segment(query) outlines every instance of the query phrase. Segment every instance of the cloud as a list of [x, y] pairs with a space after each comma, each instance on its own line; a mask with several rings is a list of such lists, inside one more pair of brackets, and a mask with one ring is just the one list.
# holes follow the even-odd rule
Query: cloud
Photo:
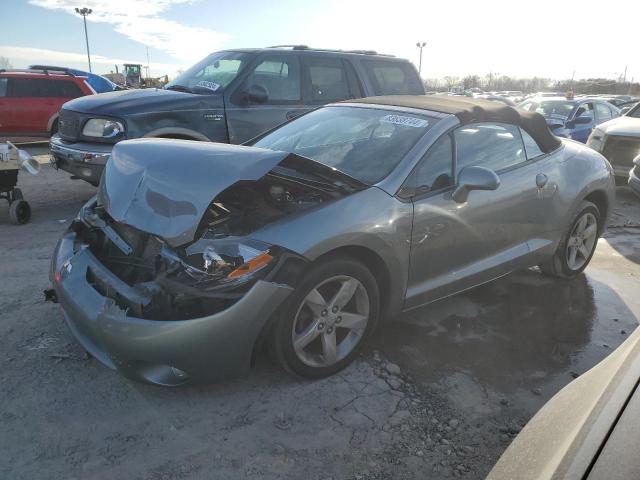
[[137, 42], [166, 52], [183, 63], [191, 64], [215, 50], [221, 49], [229, 39], [229, 35], [205, 28], [189, 26], [161, 17], [171, 7], [193, 3], [195, 0], [110, 0], [106, 2], [102, 0], [28, 0], [33, 5], [52, 10], [64, 11], [76, 16], [75, 7], [88, 7], [94, 11], [86, 18], [90, 22], [108, 23], [114, 26], [114, 30]]
[[[77, 53], [35, 48], [0, 45], [0, 49], [16, 68], [25, 68], [31, 64], [39, 64], [60, 65], [72, 68], [87, 70], [87, 60], [86, 53]], [[120, 67], [125, 63], [140, 63], [140, 59], [134, 59], [114, 58], [91, 54], [91, 60], [94, 73], [107, 73], [113, 70], [116, 64]], [[151, 76], [167, 73], [171, 76], [179, 69], [185, 67], [185, 65], [164, 63], [150, 62]]]

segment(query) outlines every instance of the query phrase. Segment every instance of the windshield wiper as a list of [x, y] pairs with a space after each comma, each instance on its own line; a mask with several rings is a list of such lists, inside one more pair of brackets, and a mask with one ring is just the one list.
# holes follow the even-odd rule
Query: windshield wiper
[[188, 93], [193, 93], [191, 89], [185, 86], [181, 85], [173, 84], [175, 85], [170, 85], [164, 88], [168, 90], [173, 90], [180, 91]]

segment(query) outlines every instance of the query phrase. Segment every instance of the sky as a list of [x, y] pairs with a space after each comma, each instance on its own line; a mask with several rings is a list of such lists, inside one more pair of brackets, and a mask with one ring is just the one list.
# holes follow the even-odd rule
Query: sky
[[234, 0], [0, 0], [0, 56], [7, 57], [15, 68], [23, 68], [35, 62], [87, 69], [86, 51], [82, 18], [74, 12], [74, 7], [88, 7], [94, 11], [87, 18], [93, 72], [107, 73], [126, 62], [147, 64], [148, 47], [151, 76], [174, 75], [210, 53], [222, 49], [290, 44], [302, 44], [320, 48], [367, 49], [407, 58], [418, 64], [420, 54], [415, 42], [424, 42], [422, 76], [428, 78], [489, 73], [519, 77], [538, 76], [556, 79], [577, 78], [617, 78], [627, 69], [627, 80], [640, 81], [640, 62], [638, 34], [633, 22], [640, 17], [640, 0], [536, 0], [435, 1], [429, 0]]

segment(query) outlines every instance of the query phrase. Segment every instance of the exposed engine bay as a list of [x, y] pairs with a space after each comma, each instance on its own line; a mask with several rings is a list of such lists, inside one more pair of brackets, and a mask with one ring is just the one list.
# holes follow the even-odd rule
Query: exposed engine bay
[[137, 316], [148, 319], [186, 319], [209, 315], [228, 307], [238, 299], [259, 279], [271, 280], [291, 284], [295, 282], [296, 273], [306, 262], [303, 258], [280, 247], [252, 240], [250, 234], [262, 227], [291, 215], [320, 206], [355, 190], [346, 184], [329, 182], [292, 171], [285, 167], [276, 167], [268, 174], [256, 181], [239, 181], [220, 193], [209, 205], [199, 224], [194, 241], [177, 247], [172, 247], [161, 238], [112, 219], [104, 207], [96, 202], [86, 205], [72, 226], [77, 235], [77, 249], [86, 246], [106, 268], [136, 292], [135, 298], [126, 298], [114, 291], [97, 276], [90, 276], [89, 281], [96, 290], [116, 301], [119, 306], [132, 311]]

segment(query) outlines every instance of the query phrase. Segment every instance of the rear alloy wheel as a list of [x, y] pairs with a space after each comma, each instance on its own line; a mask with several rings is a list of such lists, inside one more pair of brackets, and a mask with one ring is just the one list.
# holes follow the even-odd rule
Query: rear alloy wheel
[[567, 258], [567, 264], [569, 268], [574, 271], [578, 271], [589, 261], [594, 250], [597, 239], [598, 226], [596, 216], [590, 212], [585, 212], [575, 224], [568, 241], [565, 253]]
[[595, 251], [600, 231], [600, 215], [596, 206], [589, 201], [582, 202], [567, 234], [559, 245], [553, 258], [548, 263], [539, 266], [544, 273], [554, 276], [568, 278], [580, 274], [588, 265]]
[[294, 291], [274, 329], [274, 338], [273, 345], [277, 359], [286, 370], [306, 378], [321, 378], [332, 374], [344, 368], [353, 360], [364, 340], [372, 330], [377, 320], [379, 305], [379, 297], [377, 285], [371, 273], [359, 262], [345, 258], [336, 258], [311, 269], [303, 279], [299, 287]]

